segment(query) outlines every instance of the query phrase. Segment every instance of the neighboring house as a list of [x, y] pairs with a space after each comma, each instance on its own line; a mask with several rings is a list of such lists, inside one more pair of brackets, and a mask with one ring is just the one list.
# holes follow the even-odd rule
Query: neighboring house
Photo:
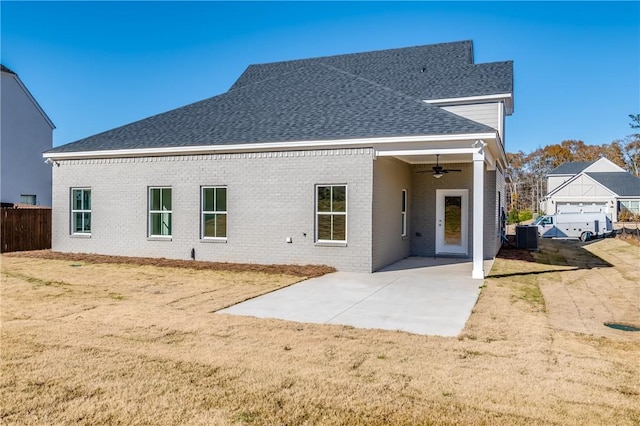
[[[504, 144], [504, 118], [513, 112], [513, 62], [474, 64], [472, 41], [458, 42], [281, 62], [249, 66], [226, 93], [53, 149], [44, 156], [54, 162], [53, 219], [53, 249], [58, 251], [207, 260], [228, 262], [328, 264], [347, 271], [374, 271], [408, 256], [459, 256], [473, 259], [472, 277], [484, 278], [483, 259], [494, 257], [501, 245], [501, 215], [504, 209], [504, 171], [506, 163]], [[441, 167], [460, 171], [442, 172]]]
[[16, 73], [1, 64], [0, 99], [0, 150], [1, 174], [0, 201], [4, 203], [18, 203], [34, 205], [51, 206], [52, 178], [51, 167], [43, 162], [42, 153], [52, 148], [52, 132], [55, 127], [49, 118], [22, 82]]
[[640, 214], [640, 179], [605, 158], [590, 162], [571, 162], [562, 164], [547, 175], [547, 183], [548, 193], [541, 203], [541, 208], [546, 214], [590, 212], [603, 212], [611, 215], [612, 221], [617, 221], [621, 218]]

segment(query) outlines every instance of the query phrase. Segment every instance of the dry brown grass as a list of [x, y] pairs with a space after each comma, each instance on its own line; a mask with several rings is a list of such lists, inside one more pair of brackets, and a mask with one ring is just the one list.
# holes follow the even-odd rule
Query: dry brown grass
[[[614, 280], [632, 296], [638, 292], [639, 249], [613, 238], [586, 246], [593, 254], [557, 241], [542, 242], [542, 251], [528, 260], [497, 259], [467, 326], [460, 338], [446, 338], [332, 325], [314, 325], [210, 313], [234, 302], [299, 280], [292, 276], [108, 264], [83, 264], [77, 268], [67, 261], [2, 256], [2, 309], [1, 418], [3, 424], [245, 424], [257, 425], [368, 424], [632, 424], [640, 423], [640, 335], [595, 326], [612, 318], [603, 311], [635, 303], [600, 291]], [[598, 298], [609, 308], [596, 309], [579, 332], [571, 330], [575, 315], [584, 315], [581, 309], [560, 313], [546, 295], [557, 286], [568, 287], [574, 301], [577, 294], [594, 307]], [[561, 290], [552, 297], [567, 299]], [[631, 308], [627, 320], [635, 321]]]

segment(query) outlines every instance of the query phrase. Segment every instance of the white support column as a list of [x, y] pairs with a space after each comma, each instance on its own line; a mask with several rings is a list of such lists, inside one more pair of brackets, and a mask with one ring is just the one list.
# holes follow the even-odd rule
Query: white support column
[[484, 241], [483, 237], [484, 231], [484, 226], [483, 222], [484, 216], [484, 153], [481, 148], [478, 153], [473, 153], [473, 246], [473, 263], [472, 278], [477, 279], [484, 279]]

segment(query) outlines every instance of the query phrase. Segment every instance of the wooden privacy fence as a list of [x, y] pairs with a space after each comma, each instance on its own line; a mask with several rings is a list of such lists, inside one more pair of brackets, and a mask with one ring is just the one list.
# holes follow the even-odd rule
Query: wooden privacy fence
[[8, 252], [32, 250], [51, 249], [51, 228], [52, 210], [49, 208], [0, 208], [0, 231], [1, 235], [0, 246], [0, 252]]

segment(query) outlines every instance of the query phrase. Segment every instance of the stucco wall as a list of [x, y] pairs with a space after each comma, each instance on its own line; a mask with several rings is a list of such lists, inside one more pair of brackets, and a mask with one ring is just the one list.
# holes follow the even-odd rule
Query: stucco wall
[[45, 206], [51, 206], [51, 166], [44, 163], [42, 153], [52, 147], [52, 128], [27, 93], [12, 74], [1, 72], [1, 78], [0, 131], [1, 185], [0, 189], [1, 201], [15, 203], [20, 201], [21, 194], [36, 195], [37, 204]]
[[[411, 171], [408, 164], [392, 158], [379, 157], [374, 163], [373, 174], [373, 213], [374, 211], [372, 236], [373, 242], [373, 269], [377, 270], [408, 256], [410, 251], [411, 209], [410, 197], [412, 192], [411, 185]], [[403, 189], [407, 190], [407, 234], [404, 238], [401, 234], [402, 226], [401, 213]]]
[[[411, 235], [410, 254], [416, 256], [434, 256], [436, 252], [436, 189], [468, 189], [468, 257], [472, 257], [473, 249], [473, 163], [462, 163], [460, 164], [447, 164], [447, 168], [459, 169], [463, 171], [450, 173], [439, 179], [433, 178], [430, 165], [420, 165], [412, 167], [411, 221]], [[484, 257], [488, 259], [494, 257], [500, 247], [498, 208], [497, 192], [501, 191], [501, 198], [500, 202], [504, 207], [504, 177], [497, 171], [491, 171], [485, 170], [484, 195], [484, 228], [483, 232], [484, 244]], [[416, 173], [423, 170], [427, 173]]]
[[[68, 252], [85, 252], [116, 255], [189, 259], [193, 247], [197, 260], [262, 263], [325, 264], [347, 271], [371, 271], [372, 188], [373, 164], [372, 152], [368, 149], [335, 150], [145, 158], [61, 161], [59, 167], [54, 167], [53, 218], [53, 250]], [[316, 184], [346, 184], [348, 188], [347, 246], [322, 246], [315, 243], [315, 188]], [[200, 187], [209, 185], [225, 185], [228, 191], [228, 238], [226, 243], [200, 242]], [[147, 236], [148, 218], [148, 186], [171, 186], [173, 191], [173, 235], [171, 241], [152, 241]], [[70, 235], [70, 190], [74, 187], [90, 187], [92, 191], [92, 238], [84, 238]], [[289, 236], [293, 243], [285, 242]]]
[[[432, 165], [419, 165], [412, 168], [412, 176], [411, 212], [410, 216], [412, 225], [411, 232], [411, 255], [418, 256], [434, 256], [436, 252], [436, 189], [468, 189], [468, 222], [469, 226], [468, 241], [468, 255], [472, 255], [472, 232], [473, 168], [471, 163], [456, 164], [446, 164], [446, 168], [459, 169], [463, 171], [449, 173], [439, 179], [434, 178], [431, 173]], [[417, 173], [424, 170], [426, 173]]]

